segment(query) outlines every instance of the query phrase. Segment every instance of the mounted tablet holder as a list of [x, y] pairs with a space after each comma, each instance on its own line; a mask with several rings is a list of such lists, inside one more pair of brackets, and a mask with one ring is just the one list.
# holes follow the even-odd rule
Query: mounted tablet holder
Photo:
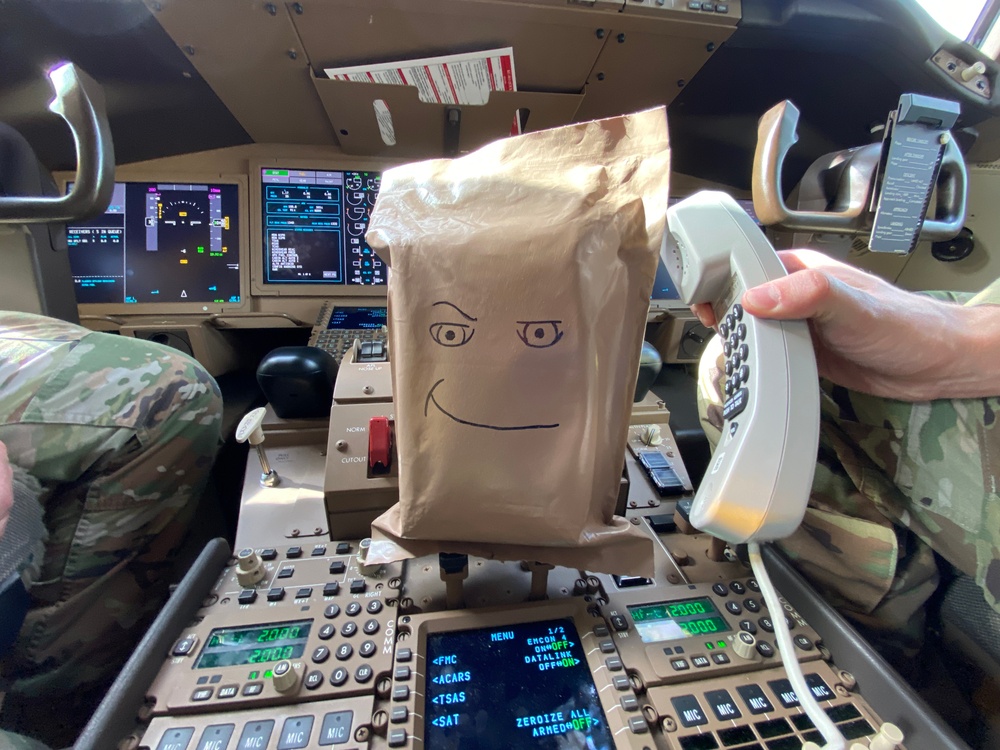
[[[753, 171], [754, 212], [763, 223], [787, 230], [865, 236], [872, 251], [908, 255], [920, 240], [937, 241], [953, 239], [961, 230], [966, 216], [967, 176], [964, 159], [950, 131], [959, 117], [958, 103], [915, 94], [902, 95], [897, 109], [889, 115], [882, 142], [821, 156], [806, 172], [800, 184], [799, 203], [826, 206], [821, 211], [790, 210], [783, 199], [781, 177], [786, 154], [798, 140], [799, 110], [787, 99], [771, 109], [760, 119]], [[933, 218], [924, 218], [935, 190], [936, 198]]]

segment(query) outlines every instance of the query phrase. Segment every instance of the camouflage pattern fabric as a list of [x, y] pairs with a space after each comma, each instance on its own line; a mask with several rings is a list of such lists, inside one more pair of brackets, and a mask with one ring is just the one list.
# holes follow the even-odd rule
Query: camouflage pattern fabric
[[[938, 586], [938, 573], [934, 552], [976, 580], [988, 602], [1000, 612], [1000, 499], [997, 494], [997, 477], [1000, 473], [1000, 428], [996, 427], [1000, 397], [909, 403], [854, 392], [821, 379], [821, 424], [819, 454], [809, 505], [801, 528], [779, 545], [829, 601], [861, 624], [893, 633], [917, 645], [923, 633], [923, 606]], [[714, 447], [720, 438], [724, 356], [715, 336], [701, 359], [699, 378], [699, 410], [703, 427]], [[966, 305], [1000, 304], [1000, 279], [978, 295], [949, 292], [928, 293], [935, 297]]]
[[0, 664], [0, 687], [8, 691], [0, 714], [0, 725], [36, 736], [54, 745], [67, 742], [50, 729], [80, 695], [95, 705], [164, 601], [173, 555], [183, 540], [218, 447], [222, 405], [217, 384], [200, 365], [175, 350], [146, 341], [101, 333], [32, 314], [0, 312], [0, 440], [6, 444], [11, 462], [40, 480], [48, 538], [44, 557], [29, 581], [33, 605], [15, 646]]

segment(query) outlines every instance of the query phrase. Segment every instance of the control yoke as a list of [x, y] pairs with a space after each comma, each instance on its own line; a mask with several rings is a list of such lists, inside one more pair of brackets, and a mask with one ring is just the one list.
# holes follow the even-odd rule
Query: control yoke
[[103, 212], [110, 202], [114, 187], [114, 153], [102, 89], [96, 82], [72, 63], [63, 63], [47, 72], [56, 96], [49, 104], [49, 109], [64, 119], [69, 126], [75, 142], [77, 168], [71, 191], [63, 197], [15, 196], [0, 198], [0, 223], [41, 223], [88, 219]]
[[[960, 109], [956, 103], [915, 94], [902, 95], [897, 109], [889, 115], [882, 142], [821, 156], [807, 171], [800, 186], [800, 204], [822, 206], [821, 210], [791, 210], [784, 202], [781, 177], [786, 154], [798, 140], [799, 110], [789, 101], [782, 101], [760, 119], [753, 169], [753, 199], [755, 211], [762, 223], [796, 231], [867, 236], [872, 251], [902, 254], [911, 253], [918, 240], [939, 241], [951, 239], [960, 233], [966, 216], [967, 174], [963, 157], [950, 131], [957, 121]], [[930, 199], [936, 188], [936, 204], [933, 218], [925, 218]]]

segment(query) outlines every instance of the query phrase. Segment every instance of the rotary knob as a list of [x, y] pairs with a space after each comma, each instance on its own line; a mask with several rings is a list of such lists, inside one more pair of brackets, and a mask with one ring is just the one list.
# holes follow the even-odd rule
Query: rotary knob
[[658, 446], [663, 443], [663, 439], [660, 426], [655, 424], [644, 427], [642, 434], [642, 440], [643, 444], [652, 447]]
[[276, 663], [272, 670], [272, 679], [275, 689], [280, 693], [288, 693], [294, 691], [298, 686], [299, 680], [299, 676], [289, 661], [284, 660]]
[[753, 635], [747, 632], [740, 632], [733, 642], [733, 649], [736, 655], [745, 660], [751, 660], [754, 656], [756, 641]]
[[264, 578], [265, 571], [261, 557], [251, 548], [245, 548], [238, 553], [237, 560], [237, 569], [236, 573], [239, 584], [245, 588], [251, 588]]

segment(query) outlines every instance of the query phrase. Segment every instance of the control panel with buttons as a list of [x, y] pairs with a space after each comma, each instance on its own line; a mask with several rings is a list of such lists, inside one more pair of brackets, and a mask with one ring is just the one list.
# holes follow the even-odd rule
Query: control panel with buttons
[[[226, 569], [191, 627], [174, 643], [167, 660], [149, 691], [153, 715], [186, 710], [217, 711], [288, 702], [374, 694], [377, 675], [388, 675], [392, 660], [402, 569], [402, 564], [382, 566], [364, 575], [358, 560], [358, 542], [331, 542], [239, 551]], [[249, 559], [262, 571], [255, 584], [247, 585], [243, 562]]]

